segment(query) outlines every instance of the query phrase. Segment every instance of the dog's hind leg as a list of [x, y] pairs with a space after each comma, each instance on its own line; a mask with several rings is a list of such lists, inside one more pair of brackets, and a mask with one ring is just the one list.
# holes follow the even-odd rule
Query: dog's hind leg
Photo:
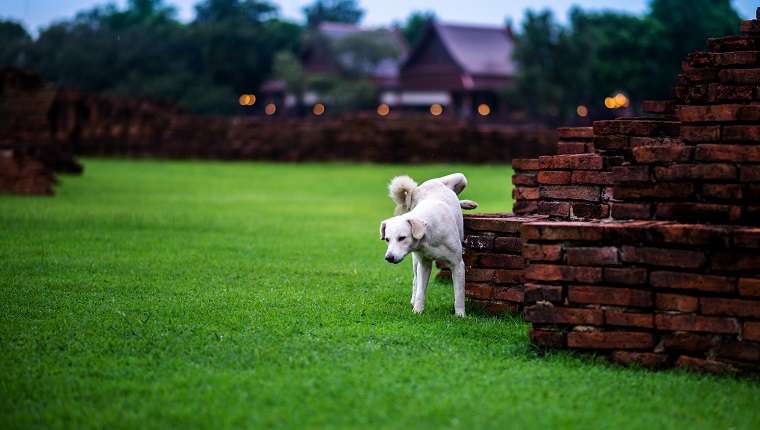
[[417, 257], [415, 253], [412, 253], [413, 265], [412, 264], [413, 271], [412, 294], [411, 300], [411, 304], [413, 305], [415, 304], [415, 300], [417, 289], [417, 282], [418, 262]]
[[462, 260], [452, 266], [452, 275], [454, 290], [454, 307], [456, 315], [464, 317], [466, 316], [465, 309], [465, 266], [463, 260]]
[[414, 313], [423, 313], [425, 304], [426, 291], [432, 270], [432, 260], [425, 257], [419, 256], [419, 258], [415, 252], [414, 256], [416, 260], [415, 282], [414, 307], [413, 309]]

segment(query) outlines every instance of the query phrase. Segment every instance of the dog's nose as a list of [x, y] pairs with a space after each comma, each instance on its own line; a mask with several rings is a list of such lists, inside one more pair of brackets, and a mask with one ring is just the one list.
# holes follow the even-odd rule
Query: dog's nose
[[389, 262], [393, 263], [394, 261], [395, 260], [393, 255], [392, 254], [388, 254], [385, 256], [385, 260]]

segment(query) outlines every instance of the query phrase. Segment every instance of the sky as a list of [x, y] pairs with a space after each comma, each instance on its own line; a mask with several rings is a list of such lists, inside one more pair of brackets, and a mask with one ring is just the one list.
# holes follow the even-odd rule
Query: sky
[[[503, 26], [508, 19], [518, 31], [523, 19], [525, 10], [539, 11], [547, 8], [552, 10], [556, 18], [561, 22], [565, 22], [569, 10], [574, 4], [585, 10], [609, 10], [636, 15], [644, 14], [648, 10], [649, 0], [471, 0], [467, 1], [457, 0], [358, 0], [359, 6], [366, 11], [361, 25], [367, 27], [388, 26], [395, 22], [403, 23], [414, 11], [433, 11], [441, 21], [451, 23], [476, 24], [494, 26]], [[45, 27], [55, 21], [73, 18], [77, 12], [90, 9], [98, 5], [116, 3], [121, 10], [127, 5], [127, 0], [0, 0], [0, 19], [11, 19], [22, 22], [29, 32], [36, 35], [40, 27]], [[304, 22], [302, 7], [313, 4], [315, 0], [271, 0], [268, 2], [279, 7], [281, 17], [298, 22]], [[191, 21], [194, 16], [194, 6], [203, 0], [164, 0], [165, 4], [172, 5], [178, 9], [180, 21]], [[732, 0], [733, 5], [742, 19], [753, 19], [760, 1], [752, 0]]]

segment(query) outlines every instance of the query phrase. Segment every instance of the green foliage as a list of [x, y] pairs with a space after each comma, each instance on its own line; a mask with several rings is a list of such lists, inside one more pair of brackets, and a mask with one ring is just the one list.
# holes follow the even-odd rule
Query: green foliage
[[758, 428], [756, 405], [760, 387], [755, 381], [671, 372], [658, 373], [618, 367], [564, 353], [537, 356], [528, 346], [527, 325], [519, 318], [496, 318], [474, 314], [464, 319], [453, 316], [451, 283], [432, 282], [425, 314], [413, 315], [410, 304], [411, 261], [392, 266], [383, 260], [385, 245], [377, 235], [380, 221], [392, 215], [394, 205], [387, 196], [386, 184], [394, 175], [407, 174], [420, 181], [459, 170], [466, 174], [470, 183], [462, 196], [479, 202], [484, 213], [510, 209], [510, 168], [497, 166], [382, 166], [339, 164], [276, 164], [85, 160], [85, 175], [63, 178], [55, 197], [0, 196], [0, 425], [4, 429], [64, 428], [191, 429], [424, 428], [663, 428]]
[[403, 26], [400, 26], [405, 38], [410, 46], [414, 46], [422, 35], [423, 30], [428, 23], [437, 19], [436, 14], [432, 11], [421, 12], [417, 11], [410, 14]]
[[314, 3], [303, 8], [303, 11], [307, 19], [307, 22], [310, 27], [315, 27], [324, 22], [342, 23], [351, 24], [359, 24], [365, 12], [358, 5], [356, 0], [316, 0]]
[[4, 65], [18, 67], [24, 67], [26, 63], [29, 49], [32, 43], [32, 39], [26, 30], [20, 23], [12, 21], [0, 21], [0, 65]]

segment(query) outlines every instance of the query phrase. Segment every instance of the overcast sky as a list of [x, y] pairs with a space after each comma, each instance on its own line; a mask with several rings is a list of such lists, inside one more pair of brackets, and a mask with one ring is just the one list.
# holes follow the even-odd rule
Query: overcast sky
[[[361, 24], [368, 27], [387, 26], [394, 22], [404, 22], [413, 11], [434, 11], [441, 21], [455, 23], [465, 23], [500, 26], [509, 18], [518, 29], [523, 19], [524, 11], [528, 9], [536, 11], [546, 8], [552, 9], [559, 20], [564, 22], [571, 6], [577, 5], [586, 10], [600, 10], [605, 9], [639, 15], [647, 11], [650, 0], [474, 0], [467, 1], [403, 0], [359, 0], [360, 7], [366, 11], [364, 18]], [[0, 0], [0, 19], [13, 19], [22, 22], [30, 32], [35, 34], [39, 28], [49, 25], [53, 21], [72, 18], [77, 12], [108, 3], [116, 3], [121, 8], [125, 7], [128, 0]], [[302, 8], [306, 5], [313, 4], [315, 0], [274, 0], [269, 2], [278, 6], [282, 17], [299, 22], [303, 22]], [[194, 6], [202, 0], [165, 0], [165, 4], [174, 5], [178, 10], [180, 20], [189, 21], [194, 17]], [[760, 2], [751, 0], [731, 0], [742, 19], [753, 19]]]

